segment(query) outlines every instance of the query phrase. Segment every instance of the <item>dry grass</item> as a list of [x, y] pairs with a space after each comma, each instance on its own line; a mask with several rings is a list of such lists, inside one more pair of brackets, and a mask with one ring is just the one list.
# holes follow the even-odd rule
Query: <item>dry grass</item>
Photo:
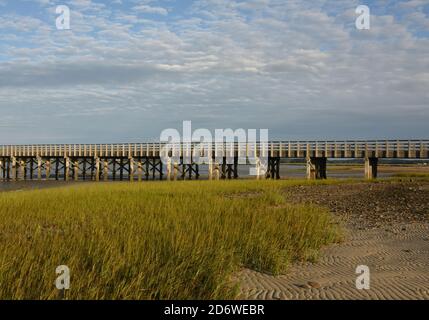
[[409, 173], [397, 173], [392, 176], [395, 178], [429, 178], [429, 173], [411, 172], [407, 172]]
[[223, 299], [236, 297], [237, 289], [231, 282], [231, 275], [242, 266], [273, 273], [284, 273], [291, 262], [300, 259], [314, 259], [320, 247], [339, 239], [338, 231], [329, 213], [318, 207], [287, 205], [281, 193], [281, 189], [298, 181], [228, 181], [214, 182], [202, 182], [85, 184], [61, 188], [31, 191], [0, 193], [0, 299], [59, 299], [59, 293], [54, 284], [56, 278], [55, 269], [58, 265], [67, 265], [71, 271], [71, 287], [65, 296], [69, 299]]

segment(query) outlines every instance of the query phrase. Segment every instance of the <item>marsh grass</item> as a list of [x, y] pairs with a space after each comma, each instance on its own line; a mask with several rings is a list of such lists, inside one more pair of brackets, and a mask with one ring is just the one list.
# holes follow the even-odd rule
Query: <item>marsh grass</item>
[[410, 172], [406, 173], [397, 173], [393, 175], [392, 176], [392, 177], [397, 178], [429, 178], [429, 173], [423, 173], [413, 172]]
[[60, 188], [30, 191], [0, 193], [0, 299], [57, 299], [61, 296], [54, 284], [56, 279], [55, 268], [59, 265], [67, 265], [71, 271], [71, 288], [66, 293], [66, 299], [226, 299], [236, 297], [238, 284], [231, 281], [235, 272], [244, 267], [275, 274], [284, 273], [291, 262], [298, 260], [314, 259], [322, 246], [339, 240], [339, 232], [329, 213], [322, 208], [287, 204], [281, 192], [282, 188], [299, 182], [277, 181], [226, 181], [214, 182], [200, 182], [83, 184]]

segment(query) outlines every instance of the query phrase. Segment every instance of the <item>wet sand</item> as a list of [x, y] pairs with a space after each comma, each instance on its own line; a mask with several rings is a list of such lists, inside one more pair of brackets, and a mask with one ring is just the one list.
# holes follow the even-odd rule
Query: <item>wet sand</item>
[[56, 181], [50, 180], [52, 181], [40, 181], [35, 180], [31, 181], [21, 181], [11, 182], [13, 181], [5, 182], [0, 182], [0, 192], [16, 191], [33, 190], [37, 189], [54, 188], [67, 186], [78, 183], [85, 183], [83, 182], [74, 182]]
[[[429, 224], [417, 223], [408, 225], [398, 225], [385, 231], [375, 230], [352, 231], [344, 243], [330, 247], [322, 251], [320, 260], [316, 263], [305, 263], [293, 265], [287, 275], [281, 276], [273, 276], [246, 269], [241, 272], [239, 276], [241, 283], [241, 297], [248, 299], [409, 299], [429, 299], [429, 241], [427, 237], [429, 233]], [[367, 265], [370, 269], [370, 290], [358, 290], [355, 285], [356, 277], [355, 270], [358, 265]]]
[[[346, 234], [343, 242], [323, 249], [317, 263], [295, 263], [286, 275], [274, 276], [246, 269], [241, 271], [236, 278], [241, 284], [241, 298], [254, 299], [429, 299], [429, 182], [386, 182], [375, 184], [355, 184], [291, 188], [285, 191], [288, 198], [293, 197], [296, 202], [314, 203], [328, 207], [338, 218], [344, 226]], [[358, 265], [367, 265], [370, 269], [370, 290], [357, 290], [355, 283], [358, 276], [355, 272]]]

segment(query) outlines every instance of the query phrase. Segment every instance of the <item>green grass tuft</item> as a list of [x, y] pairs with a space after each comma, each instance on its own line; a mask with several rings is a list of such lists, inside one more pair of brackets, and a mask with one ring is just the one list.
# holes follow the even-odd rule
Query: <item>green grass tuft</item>
[[280, 191], [288, 185], [300, 183], [284, 181], [222, 181], [218, 182], [200, 181], [201, 182], [83, 184], [62, 188], [16, 192], [0, 193], [0, 299], [59, 299], [59, 293], [54, 284], [56, 278], [55, 269], [58, 265], [67, 265], [71, 271], [71, 288], [67, 292], [67, 299], [227, 299], [236, 297], [237, 287], [231, 280], [235, 272], [244, 267], [276, 274], [284, 273], [291, 262], [299, 260], [314, 259], [320, 247], [339, 240], [339, 234], [330, 214], [320, 207], [287, 204]]

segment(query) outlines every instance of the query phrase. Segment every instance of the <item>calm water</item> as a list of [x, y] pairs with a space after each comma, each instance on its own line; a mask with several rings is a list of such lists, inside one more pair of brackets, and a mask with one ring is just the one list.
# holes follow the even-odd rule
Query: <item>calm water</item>
[[[39, 181], [35, 180], [29, 181], [7, 182], [0, 182], [0, 191], [26, 190], [30, 189], [49, 188], [73, 184], [73, 181], [67, 182], [62, 181], [60, 176], [60, 181], [51, 180], [49, 181]], [[328, 163], [327, 172], [328, 178], [342, 179], [343, 178], [363, 178], [364, 174], [363, 164], [349, 167], [339, 167], [331, 166], [331, 171]], [[280, 175], [282, 179], [304, 179], [306, 176], [306, 168], [305, 164], [281, 164], [280, 171]], [[429, 172], [429, 168], [420, 166], [394, 167], [389, 166], [381, 169], [377, 175], [381, 178], [390, 177], [400, 172]], [[255, 177], [249, 175], [251, 166], [249, 165], [240, 165], [238, 168], [239, 177], [243, 179], [254, 179]], [[200, 179], [207, 179], [208, 175], [208, 166], [202, 164], [199, 169], [200, 173]], [[126, 174], [123, 179], [127, 179]]]

